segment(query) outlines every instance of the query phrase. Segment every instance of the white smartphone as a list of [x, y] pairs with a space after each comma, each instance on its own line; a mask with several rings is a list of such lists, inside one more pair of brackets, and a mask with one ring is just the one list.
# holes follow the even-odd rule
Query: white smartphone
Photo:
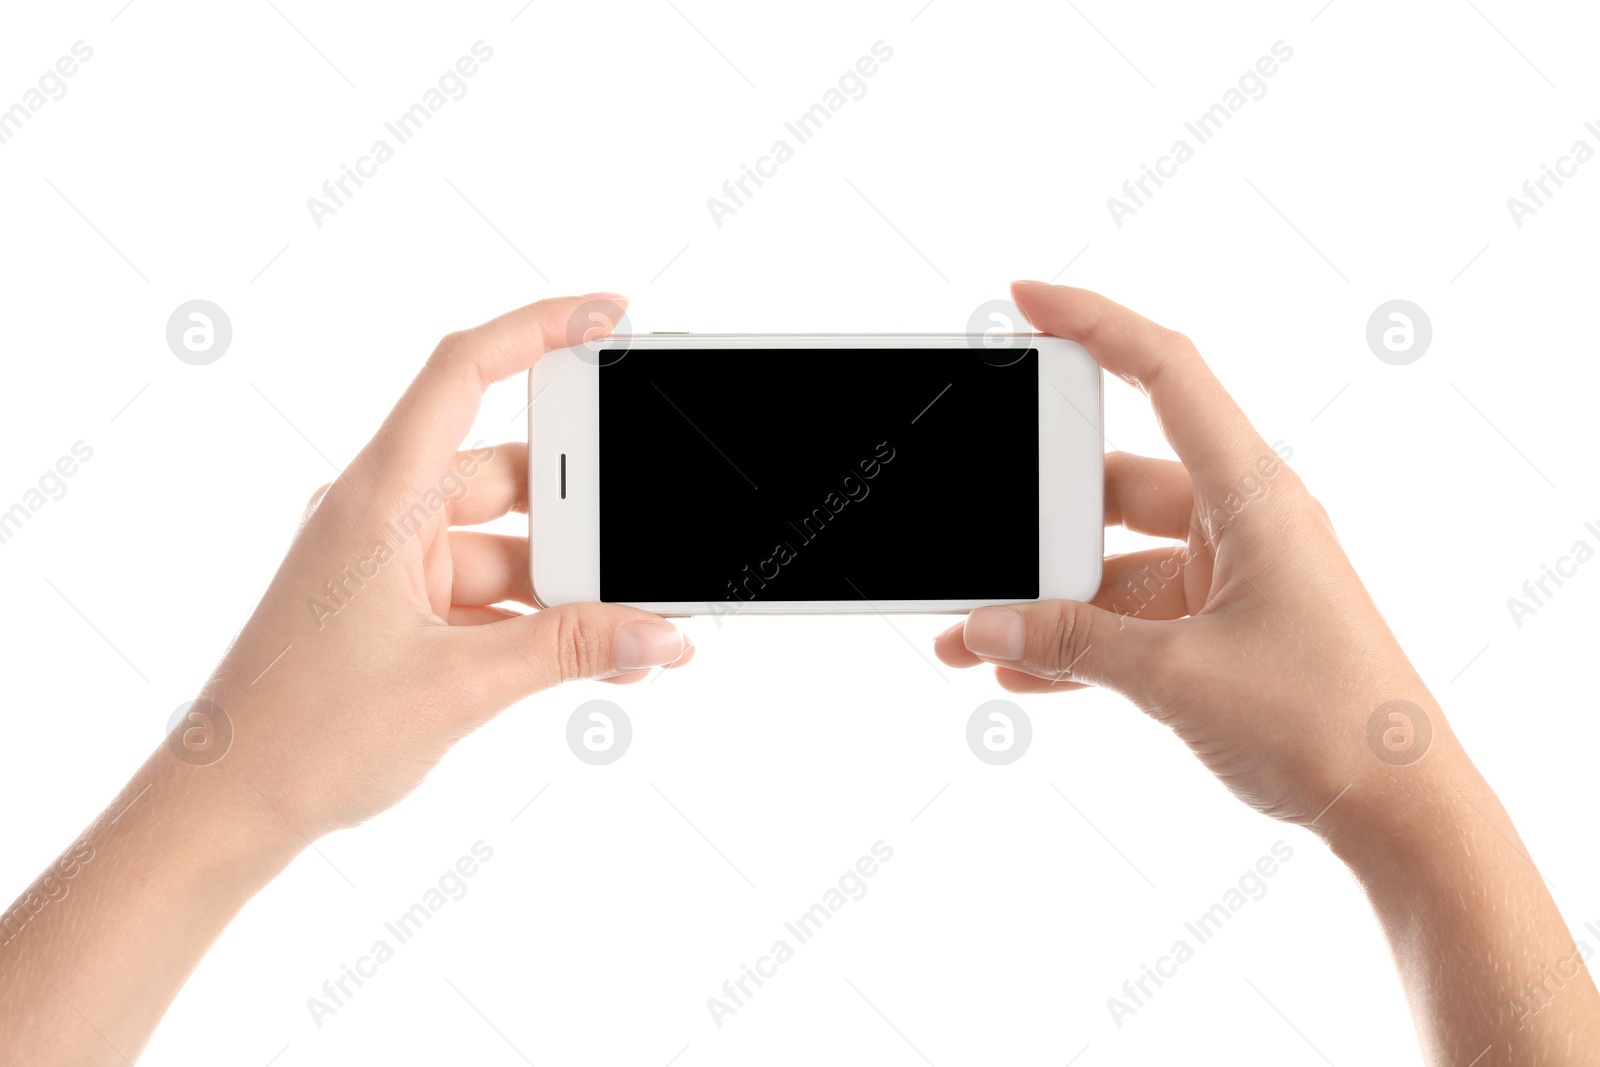
[[1058, 598], [1087, 600], [1099, 587], [1103, 550], [1103, 412], [1100, 368], [1075, 342], [1040, 335], [738, 335], [651, 334], [604, 337], [542, 356], [529, 375], [530, 568], [536, 600], [543, 606], [590, 601], [620, 602], [665, 615], [969, 611], [976, 606]]

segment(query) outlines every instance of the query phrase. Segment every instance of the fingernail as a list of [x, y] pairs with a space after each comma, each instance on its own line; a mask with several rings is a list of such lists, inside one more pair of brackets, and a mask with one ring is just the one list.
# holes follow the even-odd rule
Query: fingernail
[[686, 635], [682, 635], [682, 650], [674, 660], [664, 665], [668, 668], [674, 668], [681, 665], [690, 655], [693, 651], [695, 647], [691, 639]]
[[1042, 286], [1049, 283], [1028, 279], [1014, 280], [1012, 284], [1016, 286]]
[[619, 670], [635, 670], [668, 664], [679, 658], [684, 650], [684, 637], [669, 623], [653, 621], [636, 621], [624, 625], [617, 632], [614, 643], [615, 667]]
[[964, 628], [964, 642], [968, 650], [981, 657], [1009, 661], [1021, 660], [1024, 651], [1025, 629], [1024, 620], [1017, 611], [1007, 608], [980, 608], [970, 614]]
[[599, 299], [625, 302], [628, 298], [621, 294], [610, 292], [595, 292], [593, 293], [583, 294], [582, 299]]

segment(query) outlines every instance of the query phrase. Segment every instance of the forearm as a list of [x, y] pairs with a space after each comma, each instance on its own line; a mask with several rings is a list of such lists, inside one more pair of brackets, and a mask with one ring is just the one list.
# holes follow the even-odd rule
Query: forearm
[[260, 796], [229, 781], [218, 767], [188, 767], [159, 749], [79, 840], [11, 907], [0, 926], [0, 1030], [4, 1064], [124, 1064], [137, 1058], [176, 994], [215, 939], [249, 899], [290, 861], [303, 844]]
[[1391, 946], [1429, 1064], [1463, 1066], [1591, 1064], [1600, 1045], [1600, 1000], [1577, 946], [1502, 805], [1450, 737], [1421, 763], [1396, 773], [1358, 797], [1328, 835], [1331, 845], [1363, 885]]

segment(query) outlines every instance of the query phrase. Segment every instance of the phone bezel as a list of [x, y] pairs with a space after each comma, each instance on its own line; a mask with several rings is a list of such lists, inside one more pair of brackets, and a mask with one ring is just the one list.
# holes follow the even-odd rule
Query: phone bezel
[[[599, 366], [621, 345], [630, 359], [639, 352], [734, 348], [781, 350], [859, 348], [887, 349], [973, 348], [973, 359], [983, 358], [983, 339], [961, 334], [683, 334], [622, 335], [594, 341], [585, 349], [562, 349], [543, 354], [529, 373], [529, 564], [536, 603], [542, 607], [598, 600], [600, 583], [599, 519]], [[1039, 351], [1040, 599], [1090, 599], [1099, 588], [1104, 548], [1104, 467], [1103, 394], [1100, 368], [1077, 343], [1043, 335], [1015, 335]], [[964, 613], [974, 608], [1013, 600], [926, 600], [657, 602], [629, 602], [633, 606], [664, 615], [899, 613]], [[566, 498], [561, 498], [559, 456], [567, 456]]]

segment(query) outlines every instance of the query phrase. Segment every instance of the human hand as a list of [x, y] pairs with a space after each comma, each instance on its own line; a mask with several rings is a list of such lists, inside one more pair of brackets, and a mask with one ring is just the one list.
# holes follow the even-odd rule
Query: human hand
[[458, 452], [488, 385], [527, 370], [543, 352], [582, 339], [566, 336], [573, 316], [600, 301], [620, 314], [622, 298], [595, 295], [541, 301], [444, 339], [377, 433], [336, 482], [315, 494], [294, 543], [257, 609], [201, 693], [232, 723], [232, 746], [218, 764], [188, 769], [189, 787], [224, 792], [271, 823], [279, 816], [304, 839], [358, 823], [396, 803], [415, 787], [453, 744], [513, 703], [564, 681], [586, 677], [621, 683], [638, 681], [654, 666], [682, 666], [694, 648], [671, 624], [642, 610], [584, 603], [521, 614], [490, 606], [507, 601], [533, 605], [526, 538], [458, 530], [527, 509], [527, 449], [520, 442]]
[[[291, 548], [254, 613], [202, 690], [194, 708], [205, 718], [179, 726], [66, 854], [74, 860], [71, 898], [31, 919], [23, 937], [0, 951], [0, 1063], [124, 1064], [134, 1059], [203, 954], [247, 901], [319, 836], [375, 815], [408, 794], [456, 742], [512, 703], [569, 679], [637, 681], [653, 666], [682, 666], [694, 649], [668, 622], [641, 610], [602, 604], [570, 605], [523, 615], [491, 605], [533, 602], [526, 539], [457, 530], [527, 508], [527, 453], [520, 443], [459, 452], [488, 384], [528, 369], [542, 353], [613, 329], [622, 298], [598, 295], [541, 301], [443, 340], [375, 436], [336, 481], [315, 495]], [[611, 309], [601, 323], [573, 320], [598, 306]], [[23, 899], [53, 892], [48, 871]]]
[[[1600, 1002], [1574, 941], [1505, 809], [1470, 761], [1353, 571], [1322, 508], [1249, 423], [1188, 340], [1088, 291], [1024, 282], [1013, 286], [1014, 301], [1037, 328], [1081, 343], [1103, 368], [1146, 392], [1180, 463], [1115, 453], [1107, 458], [1106, 522], [1179, 543], [1107, 558], [1102, 587], [1090, 603], [1057, 601], [981, 608], [936, 638], [936, 653], [953, 667], [993, 664], [1000, 684], [1015, 693], [1041, 693], [1095, 685], [1115, 690], [1173, 729], [1238, 797], [1271, 816], [1308, 827], [1326, 839], [1364, 889], [1389, 940], [1429, 1064], [1587, 1063], [1600, 1036]], [[1559, 999], [1548, 997], [1551, 967], [1560, 965]]]
[[936, 638], [936, 654], [952, 667], [994, 664], [1000, 685], [1016, 693], [1041, 693], [1095, 685], [1120, 692], [1176, 732], [1239, 798], [1273, 817], [1309, 825], [1355, 782], [1376, 787], [1352, 790], [1351, 807], [1385, 792], [1394, 768], [1367, 746], [1369, 720], [1381, 705], [1403, 699], [1421, 710], [1415, 729], [1431, 728], [1431, 766], [1443, 767], [1466, 762], [1441, 713], [1361, 585], [1318, 502], [1249, 422], [1186, 338], [1085, 290], [1019, 281], [1013, 298], [1037, 329], [1081, 343], [1103, 368], [1146, 392], [1180, 462], [1114, 453], [1106, 457], [1106, 522], [1179, 543], [1107, 558], [1101, 589], [1089, 604], [1059, 601], [981, 608]]

